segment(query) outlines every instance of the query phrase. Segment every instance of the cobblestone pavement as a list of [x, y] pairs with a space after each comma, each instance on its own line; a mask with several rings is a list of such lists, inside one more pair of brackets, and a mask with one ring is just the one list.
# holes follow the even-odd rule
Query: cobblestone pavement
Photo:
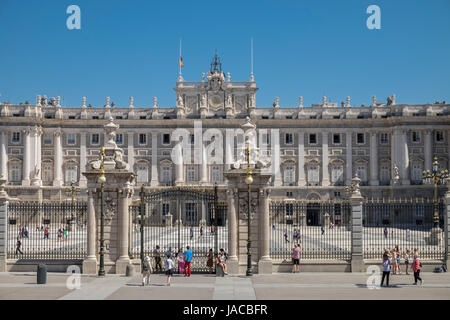
[[195, 274], [188, 278], [180, 275], [173, 275], [171, 286], [166, 286], [166, 276], [161, 274], [155, 274], [151, 276], [151, 285], [142, 287], [140, 274], [130, 277], [115, 275], [107, 275], [104, 279], [96, 276], [80, 275], [81, 289], [72, 289], [66, 285], [77, 283], [68, 274], [58, 273], [49, 273], [47, 277], [47, 283], [43, 285], [36, 284], [36, 273], [28, 272], [25, 273], [0, 273], [0, 300], [30, 299], [93, 300], [142, 299], [165, 300], [286, 300], [321, 299], [331, 300], [340, 299], [359, 299], [363, 300], [394, 299], [442, 299], [446, 300], [450, 299], [450, 273], [422, 273], [423, 285], [414, 286], [412, 275], [391, 275], [390, 280], [391, 287], [369, 289], [367, 285], [368, 275], [361, 273], [309, 273], [289, 274], [255, 275], [251, 278], [243, 276], [236, 276], [216, 277], [212, 275]]

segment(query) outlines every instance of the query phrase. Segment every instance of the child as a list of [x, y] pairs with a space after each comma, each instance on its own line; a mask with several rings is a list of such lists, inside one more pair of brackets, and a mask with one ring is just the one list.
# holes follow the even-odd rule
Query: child
[[383, 260], [382, 264], [383, 268], [383, 272], [381, 284], [380, 286], [383, 286], [384, 280], [386, 277], [386, 286], [389, 287], [389, 278], [391, 266], [389, 258], [389, 252], [386, 250], [383, 256]]
[[412, 268], [414, 272], [414, 281], [415, 279], [414, 285], [417, 285], [417, 280], [420, 280], [420, 284], [421, 286], [423, 282], [420, 276], [420, 271], [422, 267], [419, 258], [418, 251], [419, 250], [415, 249], [414, 260], [413, 258]]
[[149, 256], [145, 256], [142, 268], [142, 275], [143, 277], [142, 282], [142, 286], [145, 286], [145, 284], [149, 285], [150, 279], [150, 275], [152, 272], [153, 271], [151, 265]]
[[167, 279], [167, 286], [170, 286], [170, 283], [171, 277], [173, 273], [172, 269], [174, 268], [174, 263], [172, 259], [171, 260], [170, 255], [167, 255], [166, 261], [165, 262], [165, 266], [166, 274], [168, 278]]
[[405, 261], [406, 275], [409, 275], [408, 271], [409, 265], [410, 254], [410, 250], [407, 250], [404, 256]]
[[183, 273], [184, 273], [185, 268], [185, 264], [184, 259], [185, 259], [184, 254], [182, 250], [183, 249], [179, 249], [177, 256], [178, 264], [178, 274]]

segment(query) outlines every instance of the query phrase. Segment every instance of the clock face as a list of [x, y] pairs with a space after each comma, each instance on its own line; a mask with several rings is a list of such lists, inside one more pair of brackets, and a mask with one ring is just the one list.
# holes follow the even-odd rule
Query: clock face
[[221, 107], [223, 104], [223, 99], [222, 95], [218, 94], [214, 94], [210, 96], [209, 103], [211, 107], [216, 108]]

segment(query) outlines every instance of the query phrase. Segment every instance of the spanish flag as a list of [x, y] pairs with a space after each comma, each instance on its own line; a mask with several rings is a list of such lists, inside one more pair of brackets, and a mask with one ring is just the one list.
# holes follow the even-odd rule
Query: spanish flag
[[179, 61], [180, 65], [180, 68], [183, 67], [183, 61], [181, 55], [180, 57], [180, 63]]

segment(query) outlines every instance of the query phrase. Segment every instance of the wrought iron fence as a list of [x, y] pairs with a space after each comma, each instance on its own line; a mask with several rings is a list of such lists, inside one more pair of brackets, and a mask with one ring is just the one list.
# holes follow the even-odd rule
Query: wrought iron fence
[[[213, 190], [194, 188], [170, 187], [151, 190], [145, 193], [144, 202], [145, 214], [143, 230], [144, 236], [144, 256], [151, 256], [155, 271], [159, 271], [159, 260], [163, 268], [165, 259], [164, 253], [170, 249], [176, 255], [180, 249], [184, 251], [188, 245], [193, 252], [191, 267], [192, 272], [206, 272], [211, 271], [207, 265], [207, 256], [211, 248], [214, 254], [220, 249], [228, 250], [228, 232], [226, 215], [227, 207], [225, 203], [218, 202], [215, 207], [215, 196]], [[131, 215], [131, 226], [130, 257], [139, 258], [141, 250], [141, 227], [140, 206], [133, 205], [129, 207]], [[161, 256], [161, 261], [156, 257]], [[213, 263], [213, 271], [215, 266]]]
[[[438, 242], [434, 242], [431, 236], [432, 235], [434, 208], [433, 202], [428, 199], [366, 199], [363, 205], [363, 246], [364, 258], [381, 258], [385, 249], [392, 251], [394, 247], [398, 246], [402, 254], [402, 260], [406, 250], [414, 251], [414, 249], [418, 249], [421, 257], [425, 259], [443, 259], [445, 252], [443, 234], [441, 234], [442, 241]], [[444, 230], [445, 205], [441, 200], [437, 205], [440, 219], [439, 228]]]
[[84, 202], [28, 202], [9, 202], [8, 207], [8, 249], [7, 254], [8, 258], [17, 259], [82, 259], [85, 257], [87, 245], [87, 204]]
[[285, 201], [270, 201], [270, 222], [271, 226], [270, 243], [270, 254], [273, 259], [283, 259], [290, 260], [292, 257], [292, 251], [295, 244], [301, 244], [302, 248], [301, 259], [342, 259], [347, 260], [351, 258], [351, 232], [349, 227], [351, 220], [351, 207], [349, 203], [345, 201]]

